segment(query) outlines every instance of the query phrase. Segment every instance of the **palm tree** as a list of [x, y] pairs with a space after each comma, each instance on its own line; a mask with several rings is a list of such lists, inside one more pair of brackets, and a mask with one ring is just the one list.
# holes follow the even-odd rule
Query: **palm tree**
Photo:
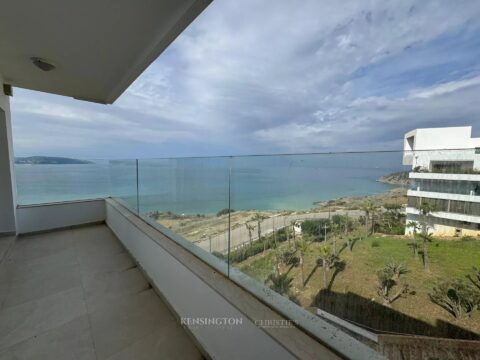
[[332, 237], [331, 235], [332, 241], [332, 253], [335, 255], [337, 255], [336, 243], [336, 239], [339, 231], [340, 229], [340, 224], [336, 223], [333, 223], [331, 227], [331, 229]]
[[245, 226], [248, 232], [249, 238], [249, 242], [251, 247], [253, 241], [252, 239], [253, 237], [252, 232], [255, 228], [255, 226], [248, 223], [248, 222], [244, 224], [246, 225]]
[[430, 233], [429, 235], [430, 221], [430, 215], [434, 210], [434, 206], [427, 202], [425, 202], [419, 207], [420, 213], [424, 219], [421, 225], [422, 231], [419, 235], [423, 242], [423, 257], [424, 267], [425, 271], [430, 271], [429, 265], [429, 261], [428, 244], [434, 239]]
[[410, 221], [407, 223], [407, 227], [411, 228], [413, 233], [413, 244], [412, 242], [413, 253], [414, 257], [418, 258], [418, 249], [417, 238], [417, 234], [420, 229], [420, 225], [415, 221]]
[[327, 245], [323, 245], [319, 250], [320, 254], [319, 253], [320, 258], [322, 261], [323, 275], [324, 287], [327, 288], [327, 275], [330, 269], [335, 266], [339, 259], [337, 255], [331, 252], [331, 251]]
[[274, 266], [274, 270], [277, 275], [281, 275], [280, 262], [281, 264], [282, 258], [282, 254], [279, 248], [275, 245], [273, 250], [274, 254], [275, 262]]
[[300, 262], [299, 262], [301, 273], [301, 278], [302, 286], [303, 288], [305, 284], [304, 269], [304, 256], [306, 253], [308, 249], [308, 244], [306, 240], [304, 239], [303, 239], [297, 242], [297, 248], [300, 254]]
[[296, 237], [295, 228], [295, 224], [297, 220], [291, 220], [290, 223], [291, 227], [292, 225], [293, 233], [293, 239], [295, 245], [296, 243]]
[[362, 209], [364, 210], [365, 214], [365, 228], [368, 232], [368, 223], [370, 216], [371, 218], [371, 232], [373, 235], [374, 229], [374, 214], [377, 208], [373, 202], [369, 200], [367, 202], [363, 204]]
[[[262, 241], [261, 234], [261, 222], [267, 218], [266, 216], [260, 213], [256, 213], [253, 217], [252, 220], [257, 222], [257, 226], [258, 238], [259, 241]], [[263, 248], [263, 253], [265, 253], [266, 249], [266, 241], [263, 241], [264, 249]]]
[[286, 235], [289, 248], [291, 244], [290, 239], [290, 233], [289, 228], [290, 227], [286, 226], [286, 219], [287, 215], [285, 214], [283, 217], [283, 226], [284, 224], [283, 228], [286, 229]]
[[432, 235], [427, 232], [422, 231], [419, 235], [419, 236], [422, 240], [423, 244], [423, 256], [424, 270], [428, 272], [429, 270], [430, 272], [429, 263], [429, 255], [428, 244], [433, 241], [433, 239]]
[[279, 294], [284, 295], [288, 295], [290, 292], [292, 285], [292, 280], [294, 279], [290, 278], [287, 274], [270, 274], [265, 282], [265, 284], [269, 286], [270, 288], [271, 289]]

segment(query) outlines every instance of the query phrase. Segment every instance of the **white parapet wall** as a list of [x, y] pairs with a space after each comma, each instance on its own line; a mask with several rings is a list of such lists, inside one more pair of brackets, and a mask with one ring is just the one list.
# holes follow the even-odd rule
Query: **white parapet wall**
[[101, 222], [105, 221], [105, 199], [96, 199], [94, 200], [86, 200], [34, 205], [17, 206], [17, 234], [23, 234], [46, 231], [76, 226]]

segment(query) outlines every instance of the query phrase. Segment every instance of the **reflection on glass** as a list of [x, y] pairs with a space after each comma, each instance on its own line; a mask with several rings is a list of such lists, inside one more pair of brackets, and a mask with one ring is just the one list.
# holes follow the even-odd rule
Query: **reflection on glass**
[[[480, 152], [470, 149], [457, 150], [355, 153], [136, 160], [119, 160], [94, 164], [81, 168], [33, 168], [17, 167], [19, 199], [35, 202], [45, 199], [65, 199], [64, 193], [77, 197], [106, 193], [120, 200], [174, 240], [236, 281], [242, 281], [236, 275], [242, 272], [255, 280], [240, 284], [255, 293], [267, 287], [309, 311], [323, 311], [358, 324], [375, 333], [387, 332], [464, 339], [480, 339], [480, 229], [480, 167]], [[454, 304], [445, 305], [452, 297], [459, 300]], [[55, 189], [46, 188], [47, 182], [55, 185]]]
[[204, 251], [213, 254], [218, 258], [226, 261], [228, 254], [228, 242], [229, 194], [228, 190], [229, 180], [229, 158], [191, 158], [189, 159], [173, 159], [139, 160], [139, 193], [140, 213], [144, 216], [179, 235]]
[[17, 202], [21, 205], [26, 205], [57, 202], [88, 199], [101, 198], [109, 195], [110, 190], [109, 171], [109, 165], [108, 161], [102, 160], [91, 160], [87, 161], [79, 161], [75, 164], [50, 163], [30, 164], [16, 164], [15, 169], [17, 196]]
[[120, 200], [127, 206], [136, 212], [138, 212], [138, 201], [137, 190], [138, 182], [137, 175], [137, 160], [133, 159], [134, 160], [112, 160], [109, 162], [110, 180], [110, 195], [115, 198]]

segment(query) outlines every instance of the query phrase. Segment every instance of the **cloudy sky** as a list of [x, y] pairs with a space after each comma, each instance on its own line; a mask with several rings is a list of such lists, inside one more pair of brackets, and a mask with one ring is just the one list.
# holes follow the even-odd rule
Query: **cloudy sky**
[[309, 152], [380, 149], [401, 149], [403, 133], [413, 128], [464, 125], [473, 125], [475, 135], [480, 134], [480, 2], [455, 0], [342, 1], [312, 0], [215, 0], [197, 19], [113, 105], [106, 106], [78, 101], [63, 97], [16, 89], [12, 103], [15, 152], [17, 156], [34, 155], [52, 155], [91, 158], [118, 158], [299, 152]]

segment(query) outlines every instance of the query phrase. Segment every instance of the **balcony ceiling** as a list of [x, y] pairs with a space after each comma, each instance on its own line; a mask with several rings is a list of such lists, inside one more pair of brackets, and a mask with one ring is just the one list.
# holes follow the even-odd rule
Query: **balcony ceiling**
[[[0, 71], [6, 82], [14, 86], [73, 97], [79, 99], [108, 104], [113, 103], [126, 89], [205, 8], [212, 0], [88, 0], [76, 1], [54, 0], [18, 0], [12, 1], [0, 0]], [[46, 60], [56, 66], [54, 70], [47, 72], [41, 70], [32, 64], [31, 57], [38, 57]]]

